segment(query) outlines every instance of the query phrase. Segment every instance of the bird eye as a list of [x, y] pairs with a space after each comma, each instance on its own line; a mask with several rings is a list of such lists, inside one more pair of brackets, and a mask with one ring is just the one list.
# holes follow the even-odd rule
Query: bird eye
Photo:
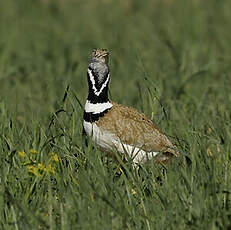
[[95, 49], [93, 49], [92, 54], [93, 55], [95, 55], [97, 50]]

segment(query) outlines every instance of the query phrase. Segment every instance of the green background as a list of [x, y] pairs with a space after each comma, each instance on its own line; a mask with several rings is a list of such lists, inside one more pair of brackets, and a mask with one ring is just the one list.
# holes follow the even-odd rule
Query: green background
[[[17, 0], [0, 1], [0, 229], [227, 229], [231, 228], [230, 186], [231, 92], [231, 44], [231, 1], [203, 0], [115, 0], [65, 0], [61, 1]], [[85, 147], [82, 140], [82, 114], [87, 92], [86, 74], [89, 57], [93, 48], [107, 48], [110, 52], [110, 65], [111, 73], [110, 96], [114, 101], [132, 106], [150, 116], [181, 150], [188, 154], [192, 160], [192, 165], [188, 167], [182, 159], [171, 162], [163, 174], [164, 166], [150, 164], [140, 166], [140, 170], [134, 170], [130, 163], [122, 164], [121, 168], [92, 145]], [[55, 173], [50, 173], [40, 170], [38, 176], [30, 172], [28, 166], [37, 167], [39, 163], [48, 166], [51, 161], [50, 152], [56, 153], [61, 160], [55, 166]], [[25, 159], [19, 155], [19, 150], [26, 153]], [[31, 156], [30, 149], [36, 150], [37, 154]]]

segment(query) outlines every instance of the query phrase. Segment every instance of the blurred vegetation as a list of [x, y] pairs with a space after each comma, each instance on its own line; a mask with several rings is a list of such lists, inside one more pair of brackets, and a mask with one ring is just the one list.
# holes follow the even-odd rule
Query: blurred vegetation
[[[68, 0], [64, 1], [52, 0], [0, 0], [0, 229], [177, 229], [227, 229], [231, 228], [230, 185], [231, 95], [230, 91], [231, 75], [231, 32], [231, 1], [203, 0], [149, 0], [145, 1], [133, 0]], [[189, 154], [193, 162], [191, 167], [184, 167], [181, 162], [175, 161], [168, 167], [165, 176], [161, 165], [142, 165], [139, 170], [132, 169], [130, 164], [123, 165], [123, 170], [91, 145], [86, 148], [82, 144], [82, 114], [87, 92], [86, 70], [90, 53], [96, 47], [109, 49], [110, 53], [111, 82], [110, 89], [111, 98], [117, 102], [133, 106], [150, 116], [172, 139], [183, 151]], [[58, 161], [52, 161], [54, 155]]]

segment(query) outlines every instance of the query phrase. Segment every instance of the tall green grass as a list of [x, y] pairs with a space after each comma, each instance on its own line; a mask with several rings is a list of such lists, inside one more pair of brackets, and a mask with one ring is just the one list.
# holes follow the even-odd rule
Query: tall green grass
[[[231, 228], [230, 201], [231, 187], [230, 183], [231, 95], [230, 91], [231, 77], [231, 48], [230, 44], [231, 36], [231, 2], [227, 0], [221, 1], [210, 0], [198, 1], [164, 1], [159, 0], [135, 1], [114, 0], [102, 1], [64, 1], [0, 0], [0, 229], [173, 229], [227, 229]], [[171, 138], [176, 145], [190, 156], [193, 165], [187, 166], [182, 159], [174, 161], [166, 168], [160, 165], [146, 164], [135, 170], [129, 163], [120, 166], [104, 155], [89, 141], [89, 145], [85, 146], [82, 136], [82, 119], [83, 107], [87, 94], [86, 68], [91, 50], [96, 47], [109, 48], [111, 55], [110, 59], [111, 77], [110, 97], [117, 102], [133, 106], [150, 116]]]

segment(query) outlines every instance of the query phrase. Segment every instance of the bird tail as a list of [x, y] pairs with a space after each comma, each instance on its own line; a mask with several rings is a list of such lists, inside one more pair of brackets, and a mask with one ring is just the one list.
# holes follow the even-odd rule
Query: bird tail
[[175, 148], [167, 148], [166, 150], [159, 153], [155, 158], [155, 162], [159, 163], [163, 163], [165, 164], [169, 162], [169, 160], [170, 160], [175, 157], [181, 157], [181, 156], [185, 158], [186, 162], [186, 163], [189, 167], [192, 163], [191, 159], [190, 158], [187, 154], [182, 151]]

